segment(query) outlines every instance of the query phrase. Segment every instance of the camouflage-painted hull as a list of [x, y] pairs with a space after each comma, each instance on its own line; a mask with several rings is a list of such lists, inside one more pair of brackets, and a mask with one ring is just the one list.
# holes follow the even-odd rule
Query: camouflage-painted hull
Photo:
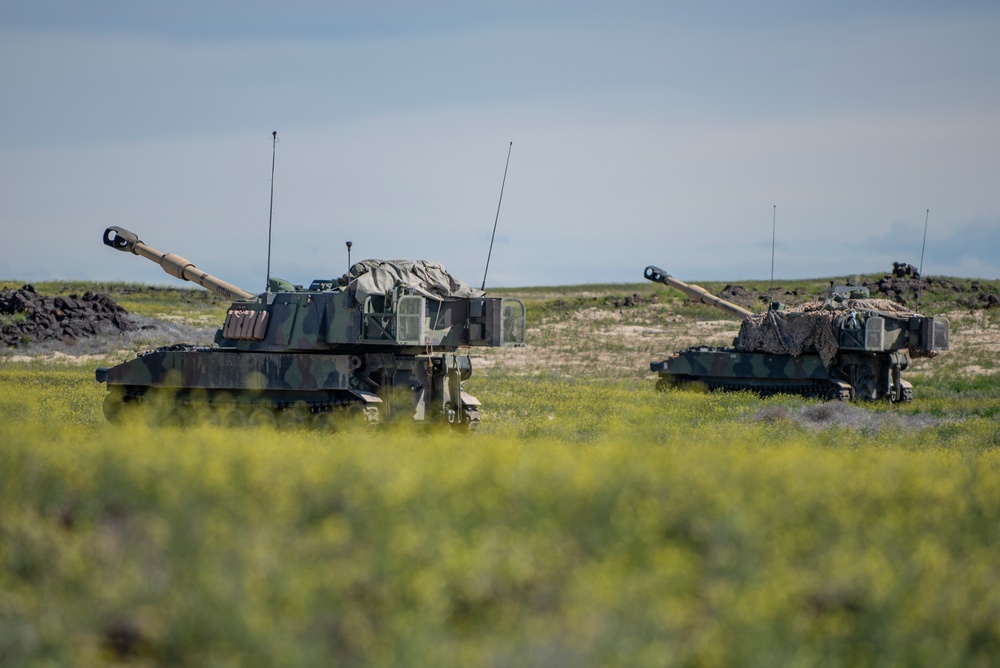
[[125, 407], [150, 401], [155, 397], [166, 397], [176, 412], [197, 412], [206, 409], [221, 415], [224, 423], [238, 425], [248, 421], [261, 422], [325, 423], [331, 419], [354, 414], [374, 423], [392, 419], [411, 419], [415, 421], [441, 421], [473, 428], [479, 423], [479, 401], [462, 390], [462, 383], [472, 374], [470, 357], [448, 353], [435, 355], [248, 352], [232, 349], [175, 345], [151, 351], [116, 366], [97, 370], [97, 381], [107, 383], [109, 391], [104, 410], [109, 420], [119, 420]]
[[651, 363], [651, 370], [659, 374], [657, 389], [684, 386], [692, 386], [721, 391], [749, 391], [765, 396], [781, 393], [836, 400], [883, 399], [899, 402], [912, 400], [912, 387], [899, 376], [909, 363], [906, 352], [841, 354], [830, 368], [825, 367], [818, 354], [784, 355], [738, 351], [734, 349], [701, 346], [687, 349], [663, 361]]

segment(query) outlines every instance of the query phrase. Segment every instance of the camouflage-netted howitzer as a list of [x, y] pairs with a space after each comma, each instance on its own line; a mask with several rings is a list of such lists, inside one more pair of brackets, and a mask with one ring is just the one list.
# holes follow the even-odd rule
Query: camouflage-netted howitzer
[[156, 261], [172, 276], [191, 281], [233, 301], [212, 347], [177, 344], [140, 354], [136, 359], [96, 372], [97, 380], [108, 385], [105, 413], [110, 421], [119, 418], [124, 407], [148, 401], [152, 395], [169, 395], [173, 411], [209, 409], [225, 423], [285, 421], [324, 424], [341, 415], [359, 414], [372, 423], [392, 418], [445, 422], [474, 428], [479, 423], [479, 401], [462, 389], [473, 370], [467, 347], [522, 346], [525, 340], [525, 307], [519, 299], [488, 298], [449, 275], [440, 264], [426, 262], [368, 260], [354, 264], [349, 273], [339, 279], [317, 280], [306, 290], [275, 278], [270, 283], [284, 288], [253, 295], [203, 272], [183, 258], [154, 250], [123, 228], [111, 227], [104, 232], [104, 244]]
[[912, 386], [900, 376], [909, 364], [910, 356], [933, 356], [948, 348], [949, 322], [944, 318], [917, 315], [888, 300], [868, 299], [856, 289], [837, 289], [827, 301], [808, 304], [796, 310], [773, 308], [758, 314], [714, 296], [702, 288], [682, 283], [654, 265], [645, 269], [644, 278], [679, 289], [693, 299], [716, 306], [745, 319], [732, 347], [695, 346], [677, 353], [666, 360], [651, 362], [651, 370], [659, 373], [658, 388], [693, 385], [713, 390], [734, 391], [746, 390], [765, 395], [780, 393], [835, 399], [886, 399], [897, 402], [912, 400]]

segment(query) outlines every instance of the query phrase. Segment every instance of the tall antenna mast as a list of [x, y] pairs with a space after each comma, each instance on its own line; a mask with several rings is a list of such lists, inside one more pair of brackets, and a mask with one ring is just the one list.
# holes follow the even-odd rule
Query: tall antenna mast
[[925, 225], [920, 260], [918, 283], [917, 294], [915, 304], [915, 310], [919, 312], [919, 303], [924, 279], [923, 276], [923, 268], [924, 252], [926, 245], [926, 240], [929, 216], [929, 209], [927, 209], [925, 215]]
[[776, 204], [773, 205], [772, 226], [772, 242], [771, 265], [771, 269], [770, 284], [768, 292], [769, 304], [768, 309], [770, 310], [773, 303], [772, 296], [774, 277], [774, 266], [776, 227]]
[[272, 131], [273, 140], [272, 149], [272, 164], [271, 169], [270, 192], [269, 216], [268, 227], [267, 262], [265, 292], [270, 292], [270, 271], [271, 249], [272, 226], [273, 208], [274, 177], [276, 146], [278, 142], [277, 135], [277, 131]]
[[485, 286], [488, 269], [493, 246], [502, 199], [509, 160], [512, 147], [512, 141], [510, 141], [509, 146], [502, 183], [496, 216], [489, 249], [481, 290], [485, 290]]

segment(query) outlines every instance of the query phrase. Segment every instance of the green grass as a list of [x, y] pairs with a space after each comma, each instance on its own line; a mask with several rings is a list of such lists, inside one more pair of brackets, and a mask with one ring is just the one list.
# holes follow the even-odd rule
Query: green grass
[[[597, 666], [990, 665], [1000, 650], [1000, 589], [995, 587], [1000, 515], [1000, 423], [957, 406], [963, 391], [945, 388], [918, 414], [781, 397], [764, 402], [745, 394], [656, 393], [644, 382], [494, 376], [471, 384], [488, 409], [482, 431], [472, 438], [439, 430], [346, 430], [333, 436], [305, 431], [281, 432], [105, 424], [99, 410], [104, 391], [85, 368], [0, 367], [0, 654], [9, 665], [592, 665]], [[993, 386], [977, 402], [997, 408], [1000, 397]]]
[[15, 325], [26, 320], [29, 314], [25, 311], [19, 311], [12, 314], [0, 314], [0, 326], [5, 325]]
[[[995, 372], [996, 313], [978, 310], [953, 316], [955, 349], [933, 360], [917, 360], [905, 376], [915, 384], [916, 400], [906, 405], [820, 403], [799, 398], [655, 391], [647, 363], [689, 340], [728, 329], [714, 309], [685, 301], [674, 290], [648, 283], [490, 291], [527, 300], [531, 331], [528, 349], [484, 352], [466, 389], [483, 401], [483, 425], [472, 437], [437, 429], [345, 429], [335, 433], [156, 426], [139, 417], [124, 426], [107, 425], [100, 410], [106, 390], [92, 379], [94, 365], [0, 361], [0, 665], [406, 666], [552, 666], [992, 665], [1000, 651], [1000, 591], [996, 558], [1000, 538], [1000, 375]], [[35, 286], [45, 295], [106, 291], [137, 314], [222, 318], [227, 304], [204, 291], [60, 282]], [[817, 280], [782, 284], [805, 293], [830, 284]], [[614, 303], [634, 293], [646, 298], [633, 307]], [[649, 331], [628, 339], [622, 326]]]

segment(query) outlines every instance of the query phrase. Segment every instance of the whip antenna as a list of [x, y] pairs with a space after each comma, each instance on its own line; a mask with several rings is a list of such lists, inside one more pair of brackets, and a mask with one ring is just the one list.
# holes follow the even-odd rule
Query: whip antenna
[[[768, 292], [769, 302], [771, 301], [773, 288], [774, 270], [775, 242], [776, 220], [776, 204], [773, 205], [772, 226], [772, 242], [771, 265], [771, 269], [770, 284]], [[771, 304], [769, 304], [769, 311], [771, 308]]]
[[267, 256], [266, 283], [265, 292], [270, 292], [270, 271], [271, 249], [272, 226], [273, 208], [274, 175], [276, 146], [278, 142], [277, 135], [277, 131], [273, 131], [272, 158], [270, 188], [270, 199], [269, 210], [268, 233]]
[[926, 245], [926, 240], [929, 215], [929, 209], [927, 209], [925, 215], [925, 225], [920, 260], [918, 283], [917, 293], [914, 310], [919, 312], [919, 302], [924, 281], [923, 274], [923, 268], [924, 252]]
[[502, 199], [512, 145], [512, 140], [509, 145], [509, 146], [502, 183], [496, 216], [489, 249], [484, 276], [481, 289], [485, 291], [485, 286], [488, 269], [493, 246]]

